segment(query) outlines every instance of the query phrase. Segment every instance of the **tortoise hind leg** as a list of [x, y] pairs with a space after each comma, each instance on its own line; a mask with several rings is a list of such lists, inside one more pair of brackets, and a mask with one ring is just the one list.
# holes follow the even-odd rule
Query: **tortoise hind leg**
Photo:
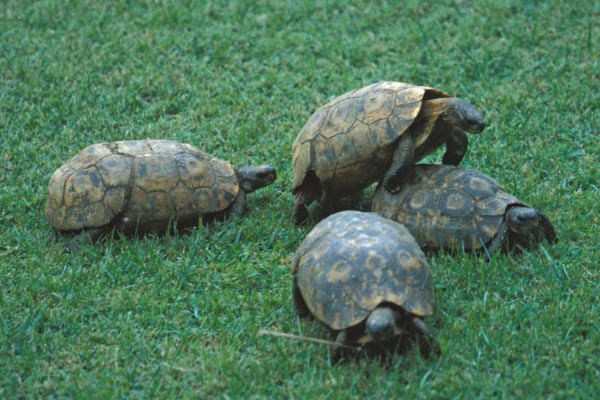
[[65, 247], [65, 252], [77, 252], [81, 250], [81, 243], [93, 243], [97, 241], [105, 232], [106, 234], [106, 229], [102, 228], [91, 228], [89, 229], [85, 229], [75, 236], [69, 241]]
[[301, 225], [307, 221], [309, 217], [309, 213], [306, 207], [311, 202], [306, 200], [304, 194], [296, 195], [295, 199], [293, 217], [296, 225]]
[[503, 221], [498, 229], [498, 232], [494, 238], [487, 244], [482, 244], [482, 250], [488, 262], [491, 262], [493, 254], [502, 249], [505, 244], [505, 238], [507, 237], [508, 229], [505, 221]]
[[431, 356], [437, 356], [441, 355], [441, 348], [439, 344], [422, 319], [417, 317], [412, 317], [410, 320], [412, 326], [416, 334], [416, 338], [421, 355], [425, 358], [429, 358]]
[[307, 208], [312, 202], [321, 200], [322, 186], [314, 171], [309, 171], [301, 185], [295, 190], [294, 212], [293, 216], [296, 225], [301, 225], [307, 221], [309, 217], [309, 213]]

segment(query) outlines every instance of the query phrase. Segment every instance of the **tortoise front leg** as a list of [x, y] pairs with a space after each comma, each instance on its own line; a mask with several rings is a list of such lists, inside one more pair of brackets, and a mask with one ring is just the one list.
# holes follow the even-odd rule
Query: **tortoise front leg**
[[504, 220], [499, 227], [498, 232], [494, 238], [488, 244], [482, 243], [482, 250], [484, 253], [487, 261], [491, 262], [493, 254], [504, 246], [506, 237], [508, 232], [508, 228]]
[[393, 159], [391, 165], [385, 174], [383, 180], [384, 188], [391, 193], [397, 193], [400, 189], [405, 179], [407, 174], [413, 167], [415, 152], [414, 141], [411, 135], [406, 134], [401, 137], [395, 150], [393, 155]]
[[331, 358], [332, 364], [337, 364], [348, 352], [347, 346], [349, 345], [348, 341], [348, 337], [347, 330], [342, 330], [337, 334], [335, 342], [337, 344], [333, 346]]
[[417, 340], [420, 352], [423, 357], [426, 358], [430, 357], [432, 355], [437, 356], [441, 355], [441, 348], [439, 344], [422, 319], [417, 317], [412, 317], [410, 321], [414, 329], [417, 334]]
[[241, 188], [236, 198], [230, 206], [229, 210], [227, 213], [227, 219], [233, 219], [242, 218], [245, 214], [247, 210], [246, 201], [246, 194]]
[[446, 151], [441, 162], [445, 165], [452, 165], [456, 166], [461, 162], [465, 155], [468, 147], [468, 138], [466, 133], [462, 130], [458, 128], [454, 128], [452, 132], [449, 136], [446, 142]]

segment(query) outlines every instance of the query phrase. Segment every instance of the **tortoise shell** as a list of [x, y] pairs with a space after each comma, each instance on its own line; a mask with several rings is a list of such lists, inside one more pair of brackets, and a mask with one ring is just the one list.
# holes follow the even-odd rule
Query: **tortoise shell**
[[417, 244], [406, 228], [395, 222], [375, 214], [355, 211], [343, 211], [330, 216], [317, 224], [300, 245], [292, 265], [292, 271], [295, 275], [296, 284], [311, 314], [332, 330], [343, 330], [363, 322], [378, 305], [389, 302], [419, 317], [431, 315], [434, 307], [434, 293], [432, 276], [424, 256]]
[[[507, 210], [513, 206], [531, 207], [509, 193], [493, 179], [478, 171], [453, 166], [435, 165], [416, 165], [398, 194], [392, 194], [378, 186], [372, 200], [372, 211], [405, 225], [422, 247], [434, 250], [442, 248], [462, 248], [466, 251], [480, 250], [486, 247], [499, 235], [506, 235], [506, 230], [502, 228]], [[540, 226], [549, 241], [555, 240], [554, 230], [545, 216], [539, 212]]]
[[[421, 109], [422, 101], [436, 98], [451, 97], [446, 93], [432, 88], [397, 82], [380, 82], [339, 96], [315, 111], [296, 138], [293, 147], [294, 193], [300, 187], [309, 171], [314, 171], [322, 185], [330, 192], [343, 196], [360, 190], [379, 179], [390, 165], [395, 145], [401, 135], [413, 124]], [[431, 131], [424, 130], [415, 139], [415, 162], [435, 149], [423, 145]], [[443, 141], [436, 145], [441, 146]]]
[[213, 157], [190, 145], [168, 140], [142, 140], [94, 144], [84, 149], [56, 171], [52, 176], [48, 185], [49, 195], [46, 210], [46, 217], [50, 225], [59, 231], [77, 231], [86, 228], [104, 227], [119, 217], [124, 230], [166, 225], [174, 216], [182, 222], [206, 214], [219, 212], [229, 207], [240, 191], [235, 171], [229, 163]]

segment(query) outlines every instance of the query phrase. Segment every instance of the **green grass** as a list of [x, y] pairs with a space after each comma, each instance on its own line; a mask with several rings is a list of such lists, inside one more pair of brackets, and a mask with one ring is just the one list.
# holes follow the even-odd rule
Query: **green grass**
[[[424, 1], [387, 2], [305, 1], [301, 2], [187, 1], [4, 1], [0, 5], [0, 398], [176, 398], [311, 398], [331, 396], [346, 398], [592, 398], [600, 392], [599, 282], [600, 134], [600, 3], [596, 1]], [[521, 256], [498, 255], [490, 264], [478, 256], [442, 255], [429, 258], [436, 284], [436, 313], [428, 321], [445, 350], [440, 360], [426, 361], [413, 354], [395, 359], [391, 366], [367, 360], [331, 367], [327, 347], [256, 335], [262, 328], [326, 338], [328, 333], [313, 321], [296, 321], [291, 300], [289, 264], [306, 231], [291, 224], [291, 142], [313, 111], [334, 96], [379, 80], [397, 80], [436, 87], [469, 100], [485, 113], [490, 126], [472, 142], [463, 164], [493, 176], [517, 196], [543, 210], [556, 225], [560, 242]], [[237, 165], [272, 163], [280, 171], [277, 183], [249, 197], [250, 212], [244, 220], [209, 226], [187, 234], [145, 239], [109, 238], [76, 254], [62, 254], [63, 241], [52, 234], [45, 220], [46, 185], [53, 171], [89, 143], [151, 137], [189, 142]]]

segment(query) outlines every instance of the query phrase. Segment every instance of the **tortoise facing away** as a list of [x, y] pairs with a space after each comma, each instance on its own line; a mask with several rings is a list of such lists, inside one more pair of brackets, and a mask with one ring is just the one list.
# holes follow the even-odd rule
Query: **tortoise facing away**
[[401, 187], [403, 180], [415, 163], [445, 144], [446, 151], [443, 157], [443, 164], [458, 165], [463, 158], [468, 146], [468, 139], [465, 132], [478, 133], [484, 129], [485, 125], [482, 115], [468, 102], [432, 88], [397, 82], [381, 82], [339, 96], [315, 111], [296, 138], [293, 147], [293, 169], [294, 175], [293, 192], [295, 196], [294, 213], [295, 223], [300, 224], [308, 218], [307, 206], [317, 200], [325, 210], [333, 208], [336, 199], [357, 193], [368, 185], [383, 178], [383, 185], [387, 191], [395, 192]]
[[190, 145], [167, 140], [142, 140], [94, 144], [84, 149], [56, 171], [52, 176], [48, 186], [49, 194], [46, 210], [46, 218], [51, 227], [60, 232], [80, 233], [70, 243], [70, 249], [77, 249], [81, 240], [94, 240], [114, 228], [127, 234], [136, 233], [163, 233], [173, 221], [180, 227], [195, 225], [201, 217], [203, 221], [221, 217], [241, 217], [246, 211], [246, 194], [272, 183], [276, 178], [276, 170], [270, 166], [250, 167], [235, 169], [227, 162], [211, 156]]
[[557, 240], [553, 226], [545, 215], [510, 194], [494, 180], [480, 172], [453, 166], [433, 165], [416, 165], [400, 192], [392, 195], [382, 187], [378, 187], [372, 200], [372, 211], [405, 225], [423, 248], [431, 250], [461, 248], [465, 251], [484, 251], [489, 256], [499, 249], [529, 248], [544, 239], [551, 243]]
[[[317, 224], [300, 245], [292, 264], [294, 301], [298, 315], [302, 317], [312, 315], [334, 334], [338, 345], [362, 346], [367, 351], [384, 352], [392, 349], [399, 344], [405, 344], [417, 339], [422, 354], [426, 357], [440, 352], [439, 346], [421, 318], [432, 315], [434, 304], [434, 292], [432, 275], [422, 252], [408, 230], [399, 224], [376, 214], [353, 211], [343, 211], [329, 216]], [[345, 351], [342, 346], [334, 347], [333, 362], [339, 361]]]

